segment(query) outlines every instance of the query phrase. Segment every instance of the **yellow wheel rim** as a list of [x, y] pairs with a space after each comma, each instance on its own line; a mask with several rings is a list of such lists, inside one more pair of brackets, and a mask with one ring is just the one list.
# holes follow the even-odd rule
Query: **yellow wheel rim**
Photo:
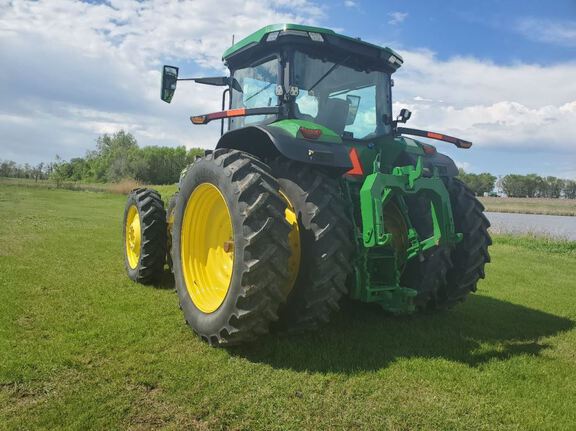
[[285, 213], [285, 219], [290, 225], [291, 229], [288, 236], [288, 240], [291, 251], [291, 255], [288, 262], [289, 276], [289, 287], [288, 291], [292, 290], [296, 282], [299, 272], [301, 255], [300, 234], [299, 229], [298, 218], [293, 206], [286, 195], [281, 190], [280, 193], [287, 206]]
[[129, 265], [131, 269], [135, 269], [137, 266], [140, 258], [141, 240], [141, 226], [140, 219], [137, 207], [132, 204], [129, 208], [125, 224], [125, 247]]
[[181, 234], [181, 244], [180, 248], [183, 274], [188, 293], [196, 307], [204, 313], [211, 313], [217, 310], [224, 301], [228, 292], [231, 282], [234, 262], [234, 233], [230, 213], [225, 200], [218, 188], [209, 183], [201, 183], [192, 193], [187, 203], [182, 221]]

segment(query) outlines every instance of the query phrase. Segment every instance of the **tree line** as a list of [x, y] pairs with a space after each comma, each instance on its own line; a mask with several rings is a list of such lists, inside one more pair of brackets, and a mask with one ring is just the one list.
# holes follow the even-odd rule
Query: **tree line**
[[47, 179], [52, 171], [52, 164], [40, 163], [36, 165], [24, 164], [20, 165], [13, 161], [9, 160], [0, 160], [0, 177], [19, 178], [39, 180], [40, 179]]
[[[118, 182], [124, 179], [133, 179], [146, 184], [172, 184], [178, 181], [181, 171], [198, 156], [205, 154], [202, 148], [169, 147], [151, 146], [140, 148], [134, 136], [123, 131], [111, 135], [105, 134], [96, 139], [96, 149], [87, 152], [86, 156], [63, 160], [57, 156], [55, 162], [35, 165], [19, 165], [12, 161], [0, 161], [0, 177], [26, 178], [31, 179], [53, 179], [58, 184], [65, 181], [84, 182]], [[539, 197], [576, 199], [576, 181], [562, 179], [551, 176], [542, 177], [535, 174], [522, 175], [510, 174], [498, 179], [490, 173], [468, 173], [460, 168], [459, 177], [475, 194], [480, 196], [494, 193], [495, 188], [501, 189], [508, 197]]]
[[498, 188], [506, 195], [510, 197], [529, 197], [558, 198], [563, 197], [569, 199], [576, 199], [576, 181], [563, 179], [552, 176], [540, 176], [536, 174], [529, 174], [525, 175], [511, 174], [502, 177], [498, 179], [493, 175], [486, 173], [477, 174], [464, 172], [461, 168], [459, 171], [459, 177], [476, 195], [481, 196], [487, 194], [495, 194], [494, 189]]
[[541, 177], [536, 174], [521, 175], [512, 174], [504, 176], [499, 182], [499, 185], [507, 196], [514, 197], [533, 197], [556, 198], [562, 197], [570, 199], [576, 199], [576, 181], [562, 179], [552, 176]]
[[0, 176], [19, 178], [46, 179], [50, 178], [58, 184], [65, 181], [108, 183], [118, 182], [125, 179], [133, 179], [146, 184], [172, 184], [178, 181], [180, 173], [188, 164], [192, 163], [196, 156], [205, 154], [202, 148], [193, 148], [187, 151], [184, 146], [174, 147], [149, 146], [140, 148], [134, 136], [121, 130], [113, 135], [105, 134], [97, 139], [95, 149], [87, 152], [86, 156], [73, 158], [66, 162], [56, 155], [56, 161], [48, 164], [42, 163], [36, 166], [26, 165], [19, 165], [12, 161], [1, 161], [0, 166]]

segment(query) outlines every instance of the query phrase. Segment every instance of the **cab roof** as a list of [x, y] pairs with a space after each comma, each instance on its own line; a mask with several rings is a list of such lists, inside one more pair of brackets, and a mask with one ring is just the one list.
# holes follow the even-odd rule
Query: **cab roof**
[[358, 38], [353, 38], [345, 35], [339, 34], [330, 29], [296, 24], [284, 23], [286, 24], [275, 24], [266, 26], [260, 29], [239, 41], [225, 51], [222, 58], [225, 62], [232, 57], [242, 52], [250, 50], [252, 47], [261, 46], [268, 42], [273, 42], [285, 36], [299, 36], [307, 38], [311, 42], [336, 44], [345, 46], [349, 49], [358, 49], [364, 52], [371, 51], [371, 56], [376, 56], [389, 63], [388, 66], [395, 70], [402, 65], [403, 61], [402, 57], [398, 53], [387, 47], [383, 47], [363, 41]]

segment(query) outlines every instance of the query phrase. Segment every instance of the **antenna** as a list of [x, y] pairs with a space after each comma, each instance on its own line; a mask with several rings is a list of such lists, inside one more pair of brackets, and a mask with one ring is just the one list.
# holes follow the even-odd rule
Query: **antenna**
[[232, 47], [234, 45], [235, 41], [235, 36], [233, 33], [232, 38]]

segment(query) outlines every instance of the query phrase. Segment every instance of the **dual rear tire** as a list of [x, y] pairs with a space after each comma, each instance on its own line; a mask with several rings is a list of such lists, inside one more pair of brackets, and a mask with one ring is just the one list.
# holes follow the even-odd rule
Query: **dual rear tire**
[[234, 345], [253, 340], [267, 333], [275, 321], [283, 329], [297, 330], [314, 328], [328, 321], [331, 313], [338, 309], [338, 302], [346, 290], [345, 281], [350, 267], [351, 249], [350, 226], [339, 190], [338, 181], [311, 168], [283, 160], [277, 160], [268, 165], [249, 155], [235, 150], [217, 150], [192, 164], [182, 180], [178, 197], [167, 219], [172, 220], [171, 258], [176, 286], [185, 320], [199, 336], [213, 345]]

